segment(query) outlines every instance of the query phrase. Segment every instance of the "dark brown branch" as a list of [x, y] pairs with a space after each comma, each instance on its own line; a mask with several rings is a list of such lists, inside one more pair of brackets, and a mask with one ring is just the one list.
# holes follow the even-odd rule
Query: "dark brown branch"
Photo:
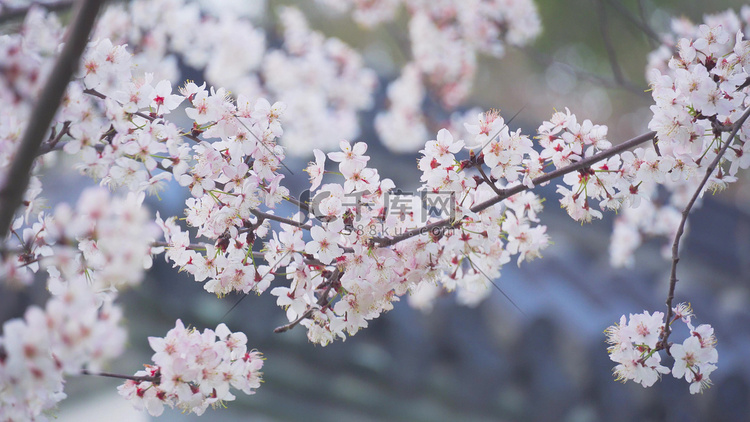
[[71, 122], [67, 121], [63, 123], [63, 126], [57, 134], [39, 149], [47, 148], [51, 150], [55, 148], [55, 147], [60, 141], [64, 135], [69, 135], [69, 130]]
[[282, 217], [255, 209], [251, 209], [250, 212], [260, 219], [266, 219], [271, 220], [290, 225], [301, 228], [306, 230], [310, 230], [312, 226], [288, 218]]
[[659, 348], [668, 350], [668, 340], [671, 333], [670, 325], [673, 314], [673, 302], [677, 280], [677, 267], [679, 260], [679, 245], [689, 214], [691, 210], [720, 161], [744, 123], [750, 115], [750, 108], [748, 108], [738, 120], [734, 124], [729, 137], [707, 169], [703, 178], [682, 213], [682, 217], [677, 230], [672, 247], [672, 262], [670, 276], [670, 282], [668, 294], [666, 302], [667, 308], [667, 313], [665, 321], [665, 327], [662, 338], [658, 346]]
[[295, 327], [302, 321], [312, 316], [315, 310], [323, 309], [330, 304], [330, 300], [328, 296], [333, 287], [334, 282], [336, 282], [340, 273], [337, 267], [332, 273], [328, 281], [328, 286], [317, 302], [318, 308], [310, 308], [296, 319], [288, 324], [275, 328], [273, 333], [283, 333]]
[[[137, 111], [130, 114], [133, 116], [137, 116], [153, 122], [155, 120], [158, 118], [163, 118], [163, 116], [154, 114], [150, 115]], [[107, 96], [99, 92], [94, 89], [85, 89], [83, 92], [86, 94], [102, 99], [106, 99]], [[196, 136], [189, 132], [185, 132], [180, 135], [191, 140], [199, 144], [202, 140]]]
[[485, 183], [487, 183], [496, 194], [501, 195], [503, 194], [502, 190], [498, 188], [492, 180], [487, 176], [482, 168], [481, 164], [476, 166]]
[[296, 206], [300, 208], [302, 210], [307, 212], [311, 211], [309, 205], [293, 197], [289, 196], [290, 197], [284, 197], [284, 199]]
[[296, 326], [302, 321], [310, 317], [313, 313], [315, 309], [310, 307], [308, 310], [293, 321], [285, 325], [278, 327], [274, 329], [274, 333], [283, 333], [290, 330]]
[[[535, 186], [548, 182], [564, 175], [590, 166], [626, 150], [651, 140], [655, 137], [656, 132], [652, 131], [631, 139], [604, 151], [564, 167], [545, 174], [534, 179], [532, 181]], [[399, 242], [418, 235], [426, 233], [433, 229], [452, 225], [454, 222], [449, 219], [443, 219], [424, 226], [406, 231], [400, 235], [389, 238], [374, 238], [372, 239], [378, 246], [383, 247], [391, 246]], [[471, 209], [472, 212], [480, 212], [494, 205], [511, 196], [530, 189], [521, 183], [510, 188], [503, 189], [499, 189], [501, 193], [490, 199], [475, 205]]]
[[101, 0], [82, 0], [76, 10], [74, 19], [68, 30], [65, 44], [31, 112], [30, 118], [10, 169], [6, 175], [0, 193], [0, 239], [4, 239], [7, 234], [16, 210], [20, 206], [29, 181], [32, 165], [46, 133], [59, 106], [68, 84], [76, 70], [102, 2]]
[[151, 382], [155, 384], [160, 384], [160, 376], [137, 376], [125, 375], [103, 372], [94, 373], [84, 369], [81, 372], [82, 375], [87, 375], [98, 376], [136, 381], [137, 382]]

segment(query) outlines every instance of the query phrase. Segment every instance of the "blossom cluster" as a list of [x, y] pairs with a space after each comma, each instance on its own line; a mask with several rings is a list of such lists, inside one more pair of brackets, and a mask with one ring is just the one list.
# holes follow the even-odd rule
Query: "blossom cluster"
[[[677, 45], [678, 55], [669, 60], [668, 71], [663, 73], [657, 69], [651, 70], [652, 94], [656, 104], [651, 107], [654, 114], [649, 127], [657, 132], [660, 153], [665, 163], [660, 165], [674, 170], [676, 178], [706, 167], [729, 136], [724, 127], [731, 125], [742, 112], [747, 98], [746, 81], [750, 75], [750, 43], [738, 28], [719, 23], [714, 26], [700, 25], [694, 39], [682, 38]], [[740, 140], [726, 157], [726, 161], [730, 164], [728, 169], [718, 169], [711, 182], [713, 189], [721, 188], [733, 180], [738, 170], [750, 167], [750, 162], [744, 153], [746, 149], [743, 132]]]
[[[493, 196], [492, 182], [479, 183], [473, 169], [479, 162], [460, 161], [454, 156], [464, 148], [464, 142], [455, 140], [448, 130], [440, 130], [436, 140], [426, 143], [420, 162], [424, 192], [439, 195], [441, 206], [438, 214], [427, 216], [419, 197], [404, 195], [401, 208], [391, 203], [394, 185], [390, 179], [380, 179], [377, 170], [368, 167], [367, 144], [342, 142], [340, 152], [329, 153], [328, 158], [336, 163], [344, 179], [344, 183], [326, 183], [318, 188], [323, 194], [316, 213], [309, 217], [320, 220], [322, 225], [282, 224], [282, 230], [266, 243], [266, 260], [274, 265], [287, 265], [286, 274], [293, 281], [289, 287], [276, 287], [270, 292], [278, 297], [277, 303], [286, 308], [290, 322], [298, 321], [308, 328], [309, 340], [324, 344], [367, 327], [367, 321], [390, 309], [393, 302], [408, 291], [421, 296], [413, 300], [426, 308], [442, 289], [457, 291], [459, 303], [475, 305], [489, 294], [492, 279], [499, 276], [501, 266], [517, 254], [519, 262], [537, 257], [548, 242], [545, 226], [539, 226], [536, 213], [541, 210], [541, 200], [530, 192], [507, 199], [502, 206], [472, 212], [472, 207]], [[441, 221], [446, 222], [389, 246], [389, 235], [396, 235]], [[320, 156], [308, 169], [318, 185], [325, 158]], [[312, 240], [304, 244], [303, 232], [309, 229]], [[351, 193], [357, 193], [356, 202], [352, 203]]]
[[426, 78], [425, 82], [436, 87], [437, 93], [446, 105], [455, 106], [465, 99], [471, 88], [477, 64], [477, 53], [503, 57], [506, 43], [515, 46], [522, 46], [533, 40], [541, 31], [540, 19], [534, 3], [529, 0], [472, 0], [468, 1], [448, 0], [433, 1], [419, 0], [394, 0], [367, 2], [350, 0], [342, 1], [318, 0], [336, 11], [350, 11], [356, 22], [366, 27], [372, 27], [382, 23], [394, 20], [401, 5], [405, 6], [409, 16], [409, 32], [413, 63]]
[[[656, 236], [673, 237], [679, 220], [679, 213], [689, 202], [690, 196], [721, 148], [729, 139], [732, 127], [748, 105], [748, 58], [750, 54], [750, 7], [744, 6], [739, 17], [732, 9], [719, 14], [704, 16], [704, 24], [696, 25], [685, 19], [675, 19], [672, 23], [672, 34], [663, 35], [663, 44], [650, 55], [646, 78], [651, 82], [654, 105], [650, 106], [653, 116], [648, 127], [657, 132], [658, 146], [646, 148], [640, 156], [644, 169], [635, 181], [647, 206], [627, 208], [616, 221], [611, 246], [612, 263], [616, 265], [632, 265], [632, 251], [636, 249], [644, 236]], [[719, 191], [736, 180], [737, 171], [750, 167], [747, 138], [749, 125], [745, 124], [740, 129], [709, 180], [706, 190]], [[666, 190], [669, 194], [669, 201], [653, 201]], [[671, 252], [665, 247], [665, 256]]]
[[[266, 52], [266, 35], [252, 24], [253, 15], [207, 14], [197, 3], [180, 0], [136, 1], [108, 8], [39, 154], [60, 150], [78, 160], [75, 167], [111, 188], [130, 191], [128, 197], [114, 199], [103, 189], [85, 190], [76, 206], [58, 205], [52, 213], [41, 212], [41, 179], [33, 177], [22, 209], [0, 251], [0, 278], [13, 285], [29, 285], [39, 269], [47, 269], [52, 298], [45, 312], [32, 307], [25, 319], [6, 323], [0, 350], [0, 382], [14, 388], [0, 394], [0, 404], [27, 418], [35, 418], [62, 398], [62, 374], [97, 368], [121, 349], [118, 309], [110, 303], [118, 289], [138, 283], [156, 252], [217, 295], [270, 291], [290, 321], [281, 331], [302, 324], [312, 342], [324, 345], [357, 333], [408, 293], [413, 304], [427, 310], [442, 290], [455, 291], [459, 303], [474, 306], [487, 297], [504, 264], [538, 258], [550, 242], [539, 216], [543, 200], [532, 190], [549, 169], [563, 171], [612, 148], [607, 127], [576, 116], [568, 108], [539, 125], [534, 138], [510, 127], [497, 109], [471, 115], [462, 128], [442, 129], [427, 143], [428, 124], [421, 112], [426, 87], [436, 89], [444, 105], [454, 107], [469, 93], [478, 52], [501, 56], [505, 43], [522, 45], [538, 33], [538, 18], [531, 1], [406, 1], [414, 58], [388, 90], [391, 110], [377, 117], [376, 125], [384, 141], [401, 150], [420, 149], [420, 194], [404, 194], [370, 165], [366, 142], [348, 142], [358, 135], [356, 112], [371, 107], [375, 77], [354, 49], [311, 29], [298, 9], [282, 8], [283, 48]], [[621, 210], [613, 238], [613, 263], [628, 264], [643, 234], [675, 235], [681, 208], [722, 146], [733, 142], [710, 180], [709, 188], [721, 188], [749, 166], [746, 127], [734, 128], [747, 103], [750, 45], [728, 14], [697, 28], [691, 37], [676, 42], [678, 53], [663, 70], [652, 70], [654, 145], [620, 153], [567, 172], [556, 189], [569, 216], [582, 223], [602, 218], [604, 210]], [[247, 351], [245, 336], [222, 325], [202, 333], [184, 327], [180, 320], [165, 338], [150, 338], [154, 361], [119, 388], [122, 395], [153, 415], [161, 414], [165, 405], [201, 414], [210, 406], [234, 399], [230, 386], [251, 394], [260, 382], [261, 354]], [[665, 345], [663, 313], [630, 315], [608, 330], [616, 376], [649, 386], [670, 369], [662, 366], [659, 351], [667, 347], [676, 361], [671, 373], [690, 382], [691, 393], [705, 389], [718, 358], [711, 326], [692, 327], [688, 307], [678, 306], [674, 313], [687, 325], [691, 335], [680, 345]], [[62, 40], [62, 26], [54, 15], [32, 8], [21, 32], [39, 34], [33, 41], [18, 35], [0, 36], [0, 50], [9, 60], [0, 70], [0, 100], [15, 106], [0, 110], [0, 171], [11, 165], [32, 102]], [[183, 227], [176, 216], [155, 219], [166, 241], [158, 242], [142, 203], [146, 194], [157, 195], [171, 180], [187, 190]], [[283, 172], [286, 153], [336, 145], [340, 150], [326, 154], [319, 148], [308, 168], [313, 196], [309, 202], [291, 198]], [[356, 21], [370, 26], [393, 18], [402, 1], [351, 2]], [[165, 53], [173, 51], [224, 89], [186, 81], [175, 91], [176, 57]], [[666, 206], [655, 205], [662, 186], [673, 195]], [[292, 216], [279, 215], [284, 200], [301, 210]], [[190, 127], [182, 128], [173, 122], [183, 113]], [[337, 164], [338, 173], [325, 172], [327, 159]], [[44, 312], [68, 323], [58, 328]]]
[[341, 138], [357, 138], [360, 133], [357, 112], [371, 108], [373, 104], [372, 94], [377, 84], [376, 74], [365, 66], [360, 54], [337, 38], [327, 38], [320, 32], [311, 30], [303, 14], [296, 8], [287, 7], [280, 10], [280, 19], [284, 29], [284, 49], [269, 51], [265, 56], [262, 69], [267, 95], [288, 105], [286, 125], [289, 129], [282, 139], [288, 153], [296, 155], [309, 155], [311, 148], [333, 149]]
[[0, 412], [3, 420], [18, 421], [40, 421], [47, 420], [44, 413], [53, 409], [59, 401], [67, 397], [63, 391], [64, 375], [78, 375], [83, 370], [98, 371], [104, 364], [122, 353], [126, 337], [125, 331], [120, 325], [122, 313], [120, 308], [92, 291], [85, 277], [79, 276], [51, 289], [53, 296], [47, 303], [45, 309], [34, 307], [28, 308], [23, 318], [10, 319], [3, 324], [3, 334], [0, 338]]
[[149, 213], [141, 206], [145, 196], [132, 193], [124, 198], [111, 198], [109, 192], [102, 188], [89, 188], [82, 193], [75, 208], [65, 203], [59, 204], [52, 213], [39, 213], [35, 222], [29, 226], [23, 228], [23, 217], [17, 218], [11, 231], [20, 242], [7, 241], [6, 246], [16, 248], [14, 253], [5, 253], [0, 266], [0, 275], [7, 284], [18, 286], [32, 284], [35, 272], [45, 268], [50, 274], [49, 287], [56, 283], [64, 283], [70, 279], [85, 276], [90, 280], [90, 287], [96, 292], [110, 292], [139, 283], [144, 273], [151, 265], [152, 244], [159, 230], [150, 220]]
[[236, 398], [229, 390], [235, 388], [249, 395], [254, 394], [262, 380], [263, 356], [255, 350], [247, 351], [247, 338], [243, 333], [230, 331], [225, 324], [219, 324], [215, 330], [206, 329], [202, 333], [195, 329], [186, 328], [181, 321], [177, 320], [175, 327], [169, 331], [165, 337], [149, 337], [149, 344], [155, 352], [152, 357], [153, 365], [145, 365], [146, 369], [137, 373], [118, 388], [119, 394], [131, 402], [135, 408], [141, 410], [145, 409], [153, 416], [162, 415], [165, 405], [201, 415], [210, 406], [216, 406]]
[[156, 228], [142, 204], [144, 196], [133, 193], [124, 198], [110, 198], [109, 192], [102, 188], [92, 188], [83, 192], [75, 208], [63, 203], [58, 205], [51, 214], [40, 212], [36, 222], [23, 228], [24, 216], [19, 216], [14, 223], [10, 233], [18, 242], [6, 241], [0, 268], [0, 275], [7, 287], [20, 287], [31, 283], [41, 268], [48, 273], [47, 288], [52, 295], [44, 310], [30, 306], [23, 319], [11, 319], [3, 325], [3, 335], [0, 339], [0, 414], [6, 420], [46, 420], [44, 414], [54, 408], [65, 396], [63, 389], [64, 375], [79, 375], [83, 370], [97, 372], [109, 361], [120, 355], [124, 349], [125, 331], [120, 325], [122, 311], [113, 303], [118, 290], [140, 283], [145, 269], [151, 266], [152, 244]]
[[400, 76], [388, 86], [387, 95], [390, 105], [388, 109], [378, 113], [375, 122], [375, 126], [381, 142], [390, 150], [394, 152], [408, 152], [417, 150], [423, 146], [429, 135], [425, 122], [425, 117], [422, 112], [422, 105], [425, 95], [425, 90], [422, 83], [419, 69], [413, 63], [405, 66]]
[[[664, 337], [665, 317], [661, 311], [651, 314], [645, 312], [641, 314], [630, 314], [629, 318], [622, 316], [619, 323], [609, 327], [606, 331], [608, 338], [610, 359], [619, 364], [613, 369], [617, 380], [624, 382], [631, 379], [645, 387], [653, 385], [661, 375], [669, 373], [670, 369], [662, 365], [659, 351], [664, 349], [662, 342]], [[686, 324], [690, 334], [682, 344], [670, 344], [667, 348], [675, 362], [671, 371], [674, 377], [679, 379], [684, 378], [690, 385], [691, 395], [701, 392], [711, 385], [710, 375], [716, 368], [718, 353], [715, 348], [716, 342], [713, 329], [710, 325], [704, 324], [694, 327], [691, 322], [693, 315], [689, 304], [681, 304], [673, 308], [674, 317], [669, 323], [679, 320]]]
[[[178, 80], [178, 59], [196, 69], [204, 69], [204, 76], [210, 83], [252, 98], [262, 96], [287, 103], [289, 117], [283, 141], [289, 154], [306, 155], [313, 146], [332, 148], [341, 137], [352, 138], [360, 135], [356, 112], [371, 108], [373, 91], [378, 82], [373, 71], [366, 68], [359, 53], [336, 38], [329, 38], [310, 28], [303, 14], [294, 7], [280, 7], [277, 11], [283, 29], [282, 40], [275, 40], [272, 33], [266, 34], [262, 27], [264, 9], [233, 10], [220, 6], [211, 9], [211, 3], [188, 0], [138, 0], [108, 8], [101, 18], [94, 36], [119, 45], [129, 44], [138, 46], [133, 61], [141, 70], [154, 73], [156, 79]], [[270, 48], [268, 44], [282, 44], [282, 48]]]
[[404, 67], [400, 76], [388, 86], [389, 107], [386, 111], [379, 113], [375, 128], [383, 144], [394, 152], [417, 151], [427, 139], [425, 123], [429, 119], [422, 111], [421, 104], [423, 100], [425, 87], [430, 89], [448, 109], [452, 109], [465, 100], [472, 88], [477, 66], [477, 54], [485, 54], [501, 58], [504, 54], [506, 45], [523, 46], [534, 40], [542, 30], [534, 2], [526, 0], [498, 1], [475, 0], [467, 1], [446, 0], [436, 1], [412, 0], [395, 0], [372, 2], [318, 0], [338, 10], [350, 10], [355, 21], [366, 27], [371, 27], [394, 19], [401, 4], [405, 5], [409, 18], [410, 61]]

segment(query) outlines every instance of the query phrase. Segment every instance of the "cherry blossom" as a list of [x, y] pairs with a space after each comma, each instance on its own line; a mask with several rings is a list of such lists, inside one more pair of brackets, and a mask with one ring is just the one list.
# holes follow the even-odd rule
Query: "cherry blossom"
[[[41, 177], [46, 161], [40, 158], [8, 237], [0, 247], [0, 275], [6, 284], [24, 288], [43, 272], [52, 297], [44, 308], [30, 307], [23, 318], [5, 322], [0, 340], [0, 410], [15, 419], [36, 419], [62, 399], [65, 375], [94, 372], [122, 352], [124, 340], [116, 292], [138, 284], [157, 253], [217, 296], [271, 292], [289, 321], [278, 332], [304, 326], [309, 340], [322, 346], [358, 333], [405, 296], [420, 309], [429, 309], [442, 291], [453, 291], [459, 303], [473, 307], [488, 297], [505, 264], [539, 259], [551, 240], [541, 215], [543, 199], [533, 189], [556, 176], [554, 189], [570, 217], [582, 223], [603, 219], [606, 212], [617, 211], [609, 256], [614, 265], [633, 265], [633, 253], [646, 236], [679, 237], [684, 221], [680, 212], [693, 206], [692, 192], [726, 189], [750, 164], [745, 110], [750, 76], [750, 41], [746, 41], [748, 7], [742, 20], [732, 12], [707, 17], [702, 25], [678, 20], [648, 62], [652, 104], [649, 126], [653, 133], [630, 151], [613, 147], [607, 127], [566, 110], [555, 111], [530, 134], [515, 128], [496, 110], [453, 113], [450, 128], [438, 129], [422, 111], [428, 92], [450, 111], [468, 97], [481, 53], [500, 58], [508, 45], [524, 46], [540, 32], [539, 18], [532, 1], [325, 1], [369, 28], [394, 19], [402, 8], [408, 21], [410, 55], [401, 74], [386, 88], [390, 109], [376, 117], [375, 126], [383, 143], [394, 151], [418, 151], [419, 190], [405, 193], [371, 166], [367, 141], [359, 138], [358, 112], [371, 108], [377, 79], [356, 50], [311, 28], [298, 8], [278, 8], [283, 40], [278, 47], [267, 47], [265, 32], [253, 25], [253, 12], [234, 14], [185, 0], [135, 1], [109, 7], [84, 54], [79, 72], [69, 86], [40, 155], [61, 151], [75, 161], [74, 168], [123, 195], [87, 188], [74, 205], [64, 203], [45, 209]], [[153, 361], [118, 388], [122, 396], [156, 417], [167, 407], [201, 414], [209, 407], [233, 400], [232, 387], [251, 395], [260, 384], [261, 354], [247, 350], [247, 336], [221, 325], [201, 333], [178, 322], [164, 337], [150, 337]], [[711, 325], [692, 326], [692, 309], [683, 303], [664, 313], [646, 311], [624, 317], [606, 330], [616, 378], [649, 386], [670, 371], [696, 394], [709, 386], [719, 358]], [[0, 98], [10, 105], [0, 112], [0, 171], [11, 167], [34, 100], [63, 41], [63, 26], [55, 15], [31, 8], [20, 33], [1, 37]], [[157, 195], [173, 179], [187, 194], [183, 215], [152, 218], [143, 205], [146, 194]], [[307, 154], [313, 145], [314, 160], [306, 167], [314, 195], [309, 201], [294, 199], [286, 172], [287, 154]], [[204, 70], [208, 83], [177, 82], [177, 61]], [[674, 322], [684, 322], [690, 334], [682, 343], [670, 342]], [[326, 157], [338, 164], [339, 173], [330, 173], [323, 184]], [[672, 368], [662, 365], [663, 350], [675, 361]]]
[[304, 170], [309, 174], [310, 178], [311, 184], [310, 190], [312, 191], [319, 187], [322, 181], [323, 176], [325, 171], [325, 163], [326, 155], [320, 150], [317, 149], [313, 150], [316, 161], [314, 162], [310, 162], [308, 167]]
[[[669, 373], [670, 369], [660, 365], [661, 358], [659, 351], [664, 348], [661, 344], [664, 334], [664, 314], [660, 312], [633, 314], [628, 318], [622, 316], [618, 324], [609, 327], [606, 331], [608, 338], [610, 359], [618, 363], [614, 370], [616, 378], [624, 382], [631, 379], [645, 387], [652, 386], [661, 374]], [[690, 331], [690, 336], [681, 344], [668, 345], [670, 354], [674, 361], [674, 365], [671, 371], [675, 378], [683, 378], [691, 384], [689, 388], [691, 395], [700, 392], [711, 385], [710, 375], [717, 367], [718, 354], [715, 348], [716, 340], [712, 327], [706, 323], [695, 328], [691, 325], [692, 311], [690, 305], [682, 303], [674, 308], [674, 318], [670, 323], [679, 320], [685, 323]]]
[[[219, 324], [215, 330], [206, 329], [202, 333], [194, 329], [187, 329], [181, 321], [177, 320], [174, 328], [169, 331], [165, 337], [149, 337], [149, 344], [155, 353], [152, 357], [154, 365], [146, 365], [146, 370], [137, 372], [133, 379], [128, 380], [118, 388], [120, 395], [131, 401], [134, 407], [141, 410], [145, 408], [152, 416], [158, 416], [162, 414], [165, 405], [201, 415], [210, 406], [216, 406], [225, 401], [233, 401], [236, 397], [229, 391], [232, 387], [242, 391], [247, 395], [253, 394], [260, 385], [262, 378], [263, 357], [259, 352], [246, 349], [247, 338], [244, 334], [237, 332], [233, 333], [223, 324]], [[136, 377], [148, 377], [148, 381], [141, 381]]]

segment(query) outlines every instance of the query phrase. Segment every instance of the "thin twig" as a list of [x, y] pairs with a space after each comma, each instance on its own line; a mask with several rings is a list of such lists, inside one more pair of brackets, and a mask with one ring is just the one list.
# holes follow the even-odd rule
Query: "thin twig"
[[60, 132], [44, 145], [41, 147], [45, 148], [54, 149], [55, 147], [60, 141], [64, 135], [69, 135], [69, 129], [71, 124], [70, 120], [63, 123], [63, 127], [60, 130]]
[[[137, 112], [130, 113], [130, 115], [140, 117], [144, 119], [148, 120], [152, 122], [159, 118], [164, 120], [163, 115], [155, 115], [157, 114], [150, 115], [139, 111], [135, 111]], [[86, 94], [96, 97], [100, 99], [107, 99], [108, 97], [94, 89], [85, 89], [83, 92]], [[203, 142], [202, 140], [196, 136], [188, 132], [180, 133], [181, 136], [189, 139], [197, 143]]]
[[4, 185], [0, 190], [0, 239], [4, 239], [7, 234], [16, 210], [20, 206], [29, 181], [31, 169], [45, 135], [59, 106], [69, 82], [75, 72], [102, 3], [102, 0], [82, 0], [76, 11], [74, 19], [68, 31], [65, 44], [31, 112], [30, 118], [10, 169], [3, 180]]
[[284, 197], [284, 199], [296, 206], [300, 208], [302, 210], [307, 212], [311, 211], [309, 205], [293, 197], [289, 196], [290, 197]]
[[505, 291], [502, 290], [497, 283], [486, 274], [479, 266], [475, 264], [467, 254], [463, 255], [469, 260], [471, 267], [480, 273], [501, 293], [524, 317], [528, 317], [528, 316]]
[[476, 167], [478, 170], [483, 179], [493, 190], [497, 195], [501, 195], [503, 194], [502, 190], [495, 185], [492, 181], [486, 174], [483, 169], [481, 165], [477, 165]]
[[[631, 139], [604, 151], [567, 166], [542, 175], [532, 180], [534, 186], [545, 183], [569, 173], [588, 167], [598, 162], [606, 159], [614, 155], [651, 140], [655, 137], [656, 132], [652, 131]], [[414, 229], [408, 230], [397, 236], [386, 238], [372, 238], [372, 241], [376, 243], [381, 247], [391, 246], [399, 242], [421, 234], [427, 233], [434, 229], [451, 225], [455, 222], [450, 219], [443, 219]], [[521, 183], [510, 188], [500, 189], [501, 193], [490, 199], [475, 205], [471, 209], [472, 212], [480, 212], [494, 205], [511, 196], [530, 189]]]
[[237, 120], [257, 141], [259, 143], [276, 158], [279, 162], [291, 175], [295, 174], [291, 170], [283, 161], [283, 160], [278, 157], [273, 150], [269, 147], [260, 139], [258, 137], [240, 118], [239, 116], [235, 115], [234, 116]]
[[307, 230], [311, 230], [312, 226], [287, 218], [278, 216], [274, 214], [267, 213], [256, 209], [251, 209], [250, 212], [254, 214], [256, 217], [271, 220], [290, 225], [301, 228]]
[[748, 108], [738, 120], [734, 123], [732, 132], [726, 142], [719, 151], [714, 159], [708, 167], [702, 180], [696, 189], [691, 199], [686, 206], [682, 213], [682, 217], [677, 230], [672, 247], [672, 260], [669, 290], [666, 302], [667, 308], [665, 327], [659, 347], [668, 351], [668, 340], [671, 333], [670, 322], [673, 315], [672, 305], [677, 281], [677, 267], [679, 260], [679, 245], [689, 214], [691, 210], [720, 161], [744, 123], [750, 115], [750, 108]]
[[319, 310], [324, 308], [330, 304], [330, 300], [328, 296], [333, 287], [334, 282], [336, 282], [340, 273], [337, 267], [332, 273], [329, 279], [327, 288], [318, 300], [316, 304], [319, 307], [315, 308], [311, 307], [305, 312], [293, 321], [287, 324], [274, 329], [274, 333], [283, 333], [293, 328], [305, 319], [309, 318], [313, 314], [315, 310]]
[[156, 384], [160, 383], [160, 376], [141, 376], [125, 375], [103, 372], [94, 373], [84, 369], [81, 372], [82, 375], [89, 375], [98, 376], [128, 380], [132, 380], [138, 382], [150, 382]]

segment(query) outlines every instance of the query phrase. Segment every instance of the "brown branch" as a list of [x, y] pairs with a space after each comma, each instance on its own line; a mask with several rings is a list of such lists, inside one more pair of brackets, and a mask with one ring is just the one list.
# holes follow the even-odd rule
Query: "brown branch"
[[312, 316], [315, 310], [319, 310], [324, 308], [330, 304], [330, 300], [328, 296], [333, 287], [334, 282], [336, 282], [340, 274], [339, 270], [337, 267], [332, 273], [328, 281], [328, 286], [316, 303], [319, 308], [310, 308], [305, 312], [293, 321], [287, 324], [274, 329], [274, 333], [283, 333], [295, 327], [302, 321]]
[[290, 196], [288, 197], [284, 197], [284, 199], [296, 206], [300, 208], [302, 210], [307, 212], [311, 211], [309, 205], [296, 198]]
[[45, 148], [54, 149], [55, 147], [60, 141], [64, 135], [70, 135], [69, 131], [71, 122], [67, 121], [63, 123], [63, 127], [61, 128], [59, 133], [55, 134], [57, 135], [41, 147]]
[[667, 308], [667, 313], [665, 321], [665, 327], [662, 338], [658, 346], [660, 349], [666, 349], [669, 353], [668, 344], [668, 340], [671, 333], [670, 322], [673, 315], [672, 305], [674, 297], [677, 280], [677, 267], [679, 260], [679, 244], [690, 212], [712, 174], [719, 164], [723, 156], [727, 150], [744, 123], [750, 115], [750, 108], [748, 108], [738, 120], [733, 124], [733, 128], [726, 142], [719, 151], [717, 155], [707, 168], [704, 176], [682, 213], [682, 217], [677, 230], [672, 247], [672, 261], [670, 275], [670, 282], [668, 294], [666, 302]]
[[[564, 167], [545, 174], [534, 179], [532, 181], [535, 186], [545, 183], [569, 173], [588, 167], [598, 162], [631, 148], [651, 140], [656, 136], [656, 132], [652, 131], [631, 139], [604, 151]], [[451, 225], [455, 222], [449, 219], [443, 219], [424, 226], [406, 231], [400, 235], [388, 238], [372, 238], [373, 242], [377, 243], [381, 247], [387, 247], [417, 235], [427, 233], [433, 229]], [[500, 194], [490, 199], [475, 205], [471, 209], [472, 212], [480, 212], [494, 205], [511, 196], [530, 189], [521, 183], [510, 188], [500, 189]]]
[[[130, 113], [133, 116], [137, 116], [143, 118], [152, 122], [159, 118], [164, 120], [163, 115], [150, 114], [146, 114], [137, 110], [136, 112]], [[108, 97], [94, 89], [85, 89], [83, 92], [86, 94], [102, 99], [107, 99]], [[202, 140], [196, 136], [188, 132], [187, 132], [179, 134], [197, 143], [203, 142]]]
[[86, 45], [102, 2], [101, 0], [82, 0], [76, 10], [74, 19], [68, 30], [65, 44], [55, 63], [36, 103], [33, 108], [25, 131], [11, 166], [3, 181], [4, 185], [0, 190], [0, 239], [4, 239], [7, 234], [16, 210], [20, 206], [29, 181], [31, 168], [45, 134], [50, 125], [59, 106], [68, 84], [77, 68], [81, 56]]
[[250, 212], [260, 219], [266, 219], [271, 220], [290, 225], [301, 228], [309, 231], [312, 227], [309, 225], [287, 218], [268, 213], [255, 209], [251, 209]]
[[496, 186], [494, 182], [488, 177], [482, 168], [481, 164], [478, 164], [476, 167], [478, 170], [483, 179], [491, 188], [497, 195], [502, 195], [503, 193], [501, 189]]
[[160, 384], [160, 376], [138, 376], [124, 375], [104, 372], [100, 372], [96, 373], [83, 369], [81, 372], [82, 375], [87, 375], [98, 376], [136, 381], [137, 382], [151, 382], [154, 384]]
[[310, 307], [308, 310], [293, 321], [285, 325], [281, 326], [274, 329], [274, 333], [283, 333], [290, 330], [296, 326], [302, 321], [310, 317], [313, 313], [315, 309]]

